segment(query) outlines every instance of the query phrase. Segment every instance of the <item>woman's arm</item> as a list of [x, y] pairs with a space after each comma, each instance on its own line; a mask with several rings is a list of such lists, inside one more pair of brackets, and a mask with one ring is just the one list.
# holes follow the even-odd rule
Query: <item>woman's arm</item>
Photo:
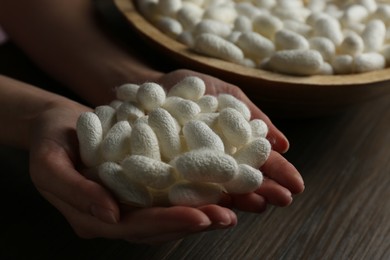
[[[65, 98], [30, 85], [10, 78], [2, 75], [0, 75], [0, 102], [1, 106], [0, 115], [0, 143], [8, 145], [17, 146], [26, 149], [30, 147], [30, 135], [32, 122], [44, 111], [48, 109], [55, 104], [67, 103], [72, 106], [76, 103]], [[81, 104], [79, 108], [83, 108]]]
[[145, 81], [154, 81], [163, 74], [150, 68], [135, 50], [130, 46], [125, 50], [108, 38], [106, 34], [99, 26], [96, 19], [94, 6], [91, 0], [70, 1], [66, 0], [55, 1], [49, 0], [33, 0], [29, 1], [13, 0], [0, 0], [0, 23], [12, 40], [28, 54], [31, 59], [45, 71], [68, 87], [91, 104], [96, 105], [108, 102], [114, 98], [113, 88], [127, 82], [141, 83]]

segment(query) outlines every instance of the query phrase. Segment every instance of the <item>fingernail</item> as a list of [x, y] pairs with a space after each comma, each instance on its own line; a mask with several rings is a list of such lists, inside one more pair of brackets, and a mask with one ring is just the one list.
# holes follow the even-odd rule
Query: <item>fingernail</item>
[[118, 220], [115, 215], [113, 211], [108, 209], [104, 208], [94, 205], [93, 204], [90, 208], [91, 214], [100, 220], [109, 224], [114, 224], [118, 223]]
[[266, 139], [269, 141], [272, 147], [276, 145], [277, 144], [276, 139], [273, 135], [268, 135]]
[[214, 230], [219, 229], [223, 229], [231, 227], [235, 225], [231, 222], [225, 221], [221, 221], [216, 223], [215, 223], [210, 226], [210, 229]]
[[217, 223], [216, 222], [216, 227], [221, 227], [221, 228], [230, 226], [231, 224], [231, 222], [229, 221], [222, 221]]
[[232, 222], [230, 216], [226, 215], [224, 219], [220, 220], [217, 224], [221, 226], [227, 226], [231, 225]]
[[283, 134], [283, 138], [277, 138], [276, 136], [269, 134], [267, 137], [267, 139], [270, 143], [273, 149], [277, 151], [282, 154], [287, 152], [289, 149], [289, 142], [285, 136]]
[[208, 219], [206, 220], [205, 220], [201, 222], [198, 223], [198, 227], [200, 228], [204, 228], [209, 226], [213, 223]]
[[223, 218], [215, 224], [215, 227], [218, 228], [222, 228], [234, 226], [236, 224], [235, 217], [235, 216], [231, 215], [235, 213], [232, 213], [229, 212], [224, 214]]

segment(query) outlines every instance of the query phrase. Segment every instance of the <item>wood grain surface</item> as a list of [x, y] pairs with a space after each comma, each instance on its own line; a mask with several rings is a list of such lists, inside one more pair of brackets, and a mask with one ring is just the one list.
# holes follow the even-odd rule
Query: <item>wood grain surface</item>
[[[270, 207], [264, 214], [254, 214], [238, 212], [239, 222], [237, 226], [228, 230], [197, 234], [182, 240], [159, 246], [134, 245], [123, 241], [100, 239], [83, 240], [77, 237], [61, 214], [39, 195], [29, 178], [28, 167], [28, 153], [11, 147], [0, 146], [1, 178], [2, 187], [0, 191], [2, 207], [0, 218], [1, 227], [0, 244], [0, 259], [194, 259], [338, 259], [356, 259], [385, 260], [390, 258], [390, 96], [385, 96], [374, 101], [363, 103], [332, 116], [306, 119], [274, 119], [274, 123], [283, 131], [290, 140], [291, 148], [286, 156], [300, 171], [305, 179], [306, 189], [301, 195], [295, 197], [292, 205], [285, 208]], [[65, 95], [71, 95], [57, 84], [40, 71], [11, 43], [0, 47], [0, 72], [52, 90]]]

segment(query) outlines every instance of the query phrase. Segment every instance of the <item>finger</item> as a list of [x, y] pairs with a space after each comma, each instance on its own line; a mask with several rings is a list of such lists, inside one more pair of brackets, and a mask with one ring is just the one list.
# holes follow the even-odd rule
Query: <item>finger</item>
[[237, 194], [231, 195], [232, 199], [233, 206], [238, 209], [244, 211], [258, 213], [264, 212], [266, 209], [267, 203], [266, 199], [262, 196], [258, 194], [254, 193], [249, 193], [247, 194]]
[[268, 139], [271, 144], [273, 150], [278, 151], [276, 152], [284, 153], [288, 151], [289, 147], [289, 142], [285, 135], [273, 124], [269, 117], [265, 114], [264, 114], [246, 95], [241, 98], [247, 105], [251, 111], [252, 115], [252, 118], [258, 118], [262, 120], [267, 124], [268, 128], [268, 133], [266, 138]]
[[237, 223], [237, 217], [235, 213], [229, 209], [216, 205], [204, 205], [206, 206], [199, 207], [197, 208], [208, 216], [212, 223], [208, 230], [215, 229], [225, 228], [235, 226]]
[[[109, 192], [103, 187], [97, 183], [87, 179], [74, 169], [74, 166], [67, 156], [66, 152], [62, 148], [49, 144], [45, 144], [47, 152], [32, 155], [32, 172], [39, 172], [39, 174], [32, 174], [33, 181], [40, 191], [50, 193], [82, 212], [92, 215], [105, 222], [110, 223], [116, 223], [119, 219], [119, 209], [115, 200]], [[44, 162], [49, 163], [36, 165], [34, 162]]]
[[278, 206], [282, 206], [281, 207], [290, 205], [292, 201], [292, 195], [290, 191], [271, 179], [265, 178], [262, 184], [256, 192], [259, 195], [265, 198], [268, 203]]
[[44, 192], [43, 194], [49, 202], [51, 202], [66, 218], [78, 236], [85, 238], [92, 238], [101, 237], [113, 239], [123, 239], [135, 243], [158, 244], [179, 239], [194, 233], [205, 230], [212, 224], [206, 215], [199, 210], [187, 207], [153, 208], [139, 209], [126, 212], [120, 222], [116, 224], [109, 224], [77, 210], [67, 203], [59, 199], [52, 194]]
[[268, 126], [269, 127], [269, 131], [266, 137], [269, 142], [271, 143], [272, 149], [280, 153], [286, 153], [289, 149], [289, 141], [281, 131], [277, 129], [275, 125], [270, 121], [265, 120], [265, 122]]
[[[213, 223], [207, 215], [196, 208], [177, 206], [167, 208], [157, 207], [135, 210], [132, 212], [125, 213], [120, 223], [120, 228], [116, 227], [120, 236], [125, 237], [130, 241], [155, 242], [161, 242], [161, 238], [166, 236], [170, 238], [176, 234], [175, 240], [194, 233], [203, 231], [210, 227]], [[172, 236], [166, 235], [171, 234]]]
[[[179, 239], [194, 233], [196, 232], [214, 230], [216, 229], [227, 228], [237, 225], [237, 218], [234, 212], [226, 208], [221, 207], [216, 205], [205, 205], [197, 209], [207, 215], [210, 220], [210, 225], [206, 228], [202, 227], [199, 229], [194, 229], [192, 228], [186, 231], [169, 230], [165, 230], [156, 234], [152, 237], [145, 237], [141, 239], [137, 239], [137, 241], [147, 242], [149, 243], [151, 242], [159, 244], [159, 243]], [[178, 225], [177, 220], [174, 226]], [[158, 229], [158, 227], [155, 227], [154, 230]], [[178, 222], [184, 223], [182, 220]]]
[[137, 226], [132, 228], [133, 241], [155, 241], [159, 242], [163, 238], [170, 238], [174, 237], [176, 239], [198, 232], [209, 230], [231, 227], [237, 225], [237, 218], [234, 212], [229, 209], [216, 205], [207, 205], [196, 208], [177, 206], [166, 208], [152, 208], [133, 211], [134, 212], [128, 214], [128, 216], [123, 218], [123, 221], [128, 223], [132, 222], [137, 224]]
[[277, 128], [272, 122], [267, 115], [260, 110], [249, 98], [243, 91], [236, 87], [232, 85], [228, 85], [231, 89], [227, 88], [225, 91], [235, 96], [246, 104], [250, 110], [252, 115], [252, 119], [257, 118], [263, 120], [267, 124], [268, 128], [268, 133], [267, 138], [270, 142], [274, 150], [283, 153], [287, 152], [289, 148], [289, 142], [285, 135], [279, 130]]
[[304, 182], [300, 174], [296, 168], [281, 155], [275, 151], [271, 151], [271, 153], [268, 159], [265, 163], [261, 168], [261, 170], [265, 176], [275, 181], [289, 190], [294, 194], [302, 193], [304, 189]]
[[[79, 211], [56, 197], [53, 194], [44, 192], [43, 196], [57, 208], [67, 220], [70, 224], [74, 231], [79, 237], [88, 239], [93, 238], [101, 237], [113, 239], [123, 239], [133, 243], [141, 243], [155, 245], [180, 239], [188, 235], [188, 231], [175, 231], [171, 232], [167, 230], [165, 233], [159, 233], [152, 235], [146, 233], [138, 238], [135, 237], [131, 228], [125, 229], [124, 225], [119, 223], [115, 225], [111, 225], [92, 217], [92, 216]], [[142, 223], [133, 223], [134, 226]]]

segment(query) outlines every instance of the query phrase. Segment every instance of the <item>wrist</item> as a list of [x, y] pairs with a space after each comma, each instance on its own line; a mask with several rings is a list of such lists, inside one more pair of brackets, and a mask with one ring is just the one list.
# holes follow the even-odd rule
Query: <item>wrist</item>
[[68, 111], [72, 111], [74, 115], [78, 114], [82, 111], [88, 110], [88, 108], [63, 97], [22, 82], [0, 75], [0, 99], [0, 104], [2, 104], [2, 110], [0, 110], [0, 125], [2, 126], [0, 129], [0, 143], [26, 149], [29, 148], [31, 137], [31, 130], [38, 119], [47, 112], [56, 108], [62, 107]]
[[145, 82], [154, 82], [164, 74], [162, 73], [134, 60], [132, 60], [128, 57], [124, 56], [124, 57], [118, 58], [96, 59], [93, 57], [86, 62], [85, 65], [79, 64], [79, 68], [82, 75], [78, 76], [74, 71], [69, 71], [69, 73], [62, 73], [60, 80], [63, 83], [84, 100], [91, 106], [95, 106], [107, 104], [116, 98], [115, 89], [122, 84], [128, 83], [141, 84]]

